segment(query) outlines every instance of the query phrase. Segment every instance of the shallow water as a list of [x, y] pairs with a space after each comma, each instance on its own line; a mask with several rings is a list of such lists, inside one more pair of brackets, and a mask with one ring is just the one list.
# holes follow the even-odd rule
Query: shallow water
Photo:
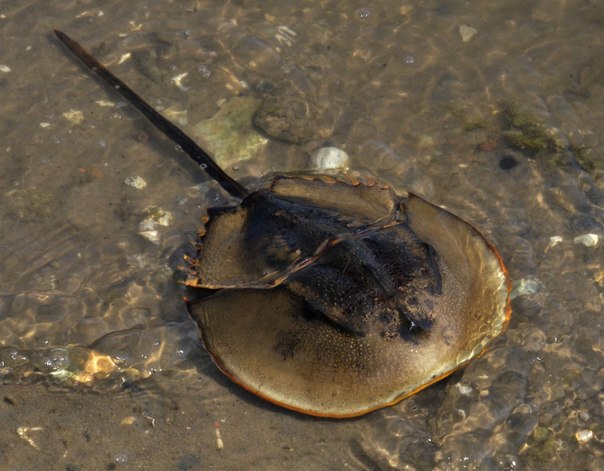
[[[1, 146], [0, 151], [0, 373], [2, 380], [0, 451], [8, 469], [283, 469], [494, 469], [594, 469], [604, 468], [602, 325], [604, 274], [602, 250], [604, 190], [604, 11], [596, 0], [506, 2], [417, 1], [346, 2], [208, 2], [24, 2], [0, 5]], [[482, 357], [448, 379], [394, 406], [355, 420], [335, 421], [309, 418], [280, 410], [239, 390], [220, 375], [201, 348], [197, 329], [184, 310], [181, 265], [206, 208], [227, 201], [217, 187], [131, 108], [82, 69], [51, 35], [52, 27], [66, 31], [190, 134], [233, 96], [273, 96], [311, 104], [312, 128], [301, 128], [296, 144], [262, 140], [238, 142], [239, 157], [226, 162], [235, 177], [250, 181], [269, 172], [309, 169], [313, 150], [329, 143], [350, 155], [349, 174], [374, 176], [400, 190], [411, 190], [474, 224], [498, 247], [515, 283], [510, 329]], [[124, 182], [140, 176], [147, 184], [141, 190]], [[211, 136], [197, 136], [203, 145], [216, 145]]]

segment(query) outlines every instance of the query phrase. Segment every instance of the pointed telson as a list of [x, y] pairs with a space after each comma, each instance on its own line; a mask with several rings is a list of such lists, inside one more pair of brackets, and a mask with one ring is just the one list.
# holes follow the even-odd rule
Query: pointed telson
[[58, 30], [54, 30], [57, 37], [85, 66], [97, 75], [107, 84], [114, 89], [151, 121], [151, 123], [173, 141], [230, 194], [235, 197], [242, 199], [249, 194], [248, 190], [224, 172], [215, 162], [208, 153], [201, 148], [179, 128], [166, 119], [154, 109], [129, 87], [95, 59], [74, 40], [64, 33]]

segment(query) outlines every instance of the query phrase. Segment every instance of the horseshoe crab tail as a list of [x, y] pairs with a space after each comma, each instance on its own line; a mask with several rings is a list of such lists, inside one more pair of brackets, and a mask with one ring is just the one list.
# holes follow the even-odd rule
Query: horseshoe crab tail
[[55, 34], [64, 45], [93, 72], [99, 76], [102, 80], [122, 95], [127, 101], [141, 112], [146, 118], [184, 151], [232, 196], [243, 199], [249, 194], [249, 190], [236, 181], [223, 171], [207, 152], [202, 149], [179, 128], [170, 122], [154, 109], [129, 87], [95, 59], [74, 40], [64, 33], [58, 30], [54, 30]]

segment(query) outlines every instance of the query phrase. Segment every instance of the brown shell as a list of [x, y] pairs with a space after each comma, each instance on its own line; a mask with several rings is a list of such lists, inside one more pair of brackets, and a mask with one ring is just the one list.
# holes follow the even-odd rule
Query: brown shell
[[[274, 180], [269, 188], [250, 195], [240, 206], [212, 211], [189, 285], [218, 291], [203, 300], [189, 305], [190, 313], [200, 326], [204, 343], [214, 362], [229, 378], [255, 394], [283, 407], [318, 416], [350, 418], [397, 402], [449, 374], [482, 352], [488, 342], [505, 330], [510, 315], [509, 294], [511, 284], [505, 268], [495, 249], [470, 224], [414, 195], [396, 196], [387, 186], [348, 185], [331, 179], [282, 178]], [[297, 238], [271, 225], [279, 211], [290, 208], [282, 200], [304, 208], [293, 226], [288, 216], [283, 224], [303, 236]], [[335, 228], [328, 237], [305, 227], [306, 210], [309, 219], [336, 218]], [[342, 265], [341, 258], [351, 254], [350, 264]], [[382, 292], [375, 284], [388, 286]], [[365, 271], [376, 276], [365, 279]], [[355, 274], [346, 280], [347, 270]], [[392, 248], [382, 253], [384, 244]]]

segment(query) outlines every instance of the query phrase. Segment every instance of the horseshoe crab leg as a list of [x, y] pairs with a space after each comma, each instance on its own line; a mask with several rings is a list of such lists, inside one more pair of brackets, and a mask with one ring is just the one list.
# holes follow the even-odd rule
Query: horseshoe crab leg
[[147, 119], [185, 152], [232, 196], [242, 199], [249, 195], [249, 190], [232, 178], [222, 170], [209, 154], [202, 149], [179, 128], [165, 118], [148, 104], [141, 97], [94, 58], [74, 40], [64, 33], [58, 30], [54, 30], [57, 37], [86, 67], [97, 75], [107, 84], [122, 95], [127, 101], [141, 112]]

